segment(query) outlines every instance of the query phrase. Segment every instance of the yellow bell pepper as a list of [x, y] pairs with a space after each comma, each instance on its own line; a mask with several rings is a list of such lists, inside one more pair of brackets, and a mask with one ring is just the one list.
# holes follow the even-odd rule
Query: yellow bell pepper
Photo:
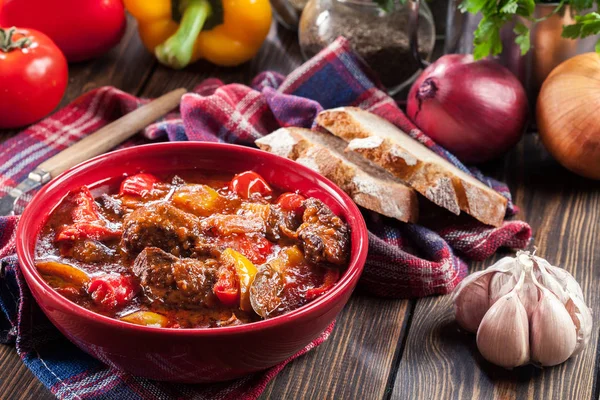
[[54, 288], [58, 288], [73, 287], [77, 289], [82, 289], [89, 283], [90, 279], [87, 273], [73, 266], [53, 261], [40, 261], [36, 263], [37, 269], [47, 282]]
[[257, 273], [257, 269], [252, 262], [240, 253], [230, 248], [226, 248], [221, 255], [223, 263], [232, 264], [235, 266], [236, 273], [238, 277], [240, 286], [240, 308], [244, 311], [252, 311], [252, 307], [250, 301], [250, 288]]
[[[155, 55], [162, 64], [178, 69], [203, 58], [215, 64], [225, 66], [235, 66], [250, 60], [259, 50], [269, 31], [271, 23], [271, 7], [268, 0], [125, 0], [125, 6], [137, 21], [140, 36], [146, 48]], [[222, 8], [222, 23], [218, 24], [210, 29], [202, 30], [208, 19], [221, 17], [220, 13], [212, 6], [210, 1], [217, 1]], [[179, 23], [173, 19], [173, 4], [182, 15]]]
[[168, 322], [168, 318], [163, 315], [148, 311], [138, 311], [127, 315], [120, 318], [120, 320], [134, 324], [155, 327], [166, 327]]

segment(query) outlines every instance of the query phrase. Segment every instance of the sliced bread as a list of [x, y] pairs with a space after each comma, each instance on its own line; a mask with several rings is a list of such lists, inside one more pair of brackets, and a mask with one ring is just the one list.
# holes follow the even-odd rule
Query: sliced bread
[[360, 154], [391, 173], [416, 190], [432, 202], [458, 215], [461, 210], [486, 224], [497, 226], [502, 225], [507, 205], [507, 199], [475, 178], [461, 170], [381, 117], [355, 107], [345, 107], [321, 112], [317, 118], [317, 124], [349, 143], [346, 150]]
[[405, 185], [386, 171], [372, 164], [359, 155], [351, 153], [344, 153], [346, 142], [330, 134], [311, 131], [303, 128], [282, 128], [254, 142], [259, 148], [293, 160], [314, 170], [332, 181], [348, 194], [358, 205], [404, 222], [416, 222], [418, 215], [418, 202], [416, 192]]

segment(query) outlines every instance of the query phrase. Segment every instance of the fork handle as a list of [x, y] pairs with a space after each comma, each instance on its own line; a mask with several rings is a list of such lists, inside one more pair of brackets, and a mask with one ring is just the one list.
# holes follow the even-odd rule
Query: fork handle
[[44, 181], [51, 179], [70, 168], [84, 161], [108, 151], [129, 138], [148, 125], [166, 114], [179, 105], [182, 95], [186, 93], [186, 89], [179, 88], [164, 95], [110, 123], [94, 133], [82, 139], [39, 165], [36, 169], [36, 174], [45, 173]]

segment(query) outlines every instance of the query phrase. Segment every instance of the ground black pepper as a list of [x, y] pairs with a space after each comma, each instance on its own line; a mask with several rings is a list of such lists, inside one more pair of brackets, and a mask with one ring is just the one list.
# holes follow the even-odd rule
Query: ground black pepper
[[[406, 6], [397, 5], [395, 10], [386, 13], [369, 0], [340, 1], [336, 0], [311, 0], [305, 9], [300, 25], [300, 43], [305, 57], [310, 58], [340, 36], [347, 37], [353, 48], [371, 67], [378, 75], [382, 83], [388, 88], [392, 89], [405, 82], [418, 70], [418, 66], [411, 53], [408, 32], [408, 24], [409, 12]], [[431, 18], [427, 18], [421, 14], [419, 21], [419, 52], [423, 58], [427, 57], [433, 48], [435, 37], [435, 31]]]

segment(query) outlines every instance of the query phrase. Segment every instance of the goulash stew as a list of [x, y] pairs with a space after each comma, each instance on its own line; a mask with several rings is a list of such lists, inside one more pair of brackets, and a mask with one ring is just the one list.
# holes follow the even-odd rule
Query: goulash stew
[[349, 228], [320, 200], [289, 192], [280, 193], [255, 172], [247, 171], [234, 176], [215, 179], [213, 175], [194, 173], [159, 178], [146, 172], [126, 177], [117, 188], [93, 195], [86, 185], [69, 193], [51, 215], [40, 236], [36, 250], [38, 271], [49, 285], [66, 298], [94, 312], [130, 323], [167, 328], [208, 328], [243, 324], [280, 315], [295, 309], [321, 296], [333, 287], [347, 265], [349, 254]]

